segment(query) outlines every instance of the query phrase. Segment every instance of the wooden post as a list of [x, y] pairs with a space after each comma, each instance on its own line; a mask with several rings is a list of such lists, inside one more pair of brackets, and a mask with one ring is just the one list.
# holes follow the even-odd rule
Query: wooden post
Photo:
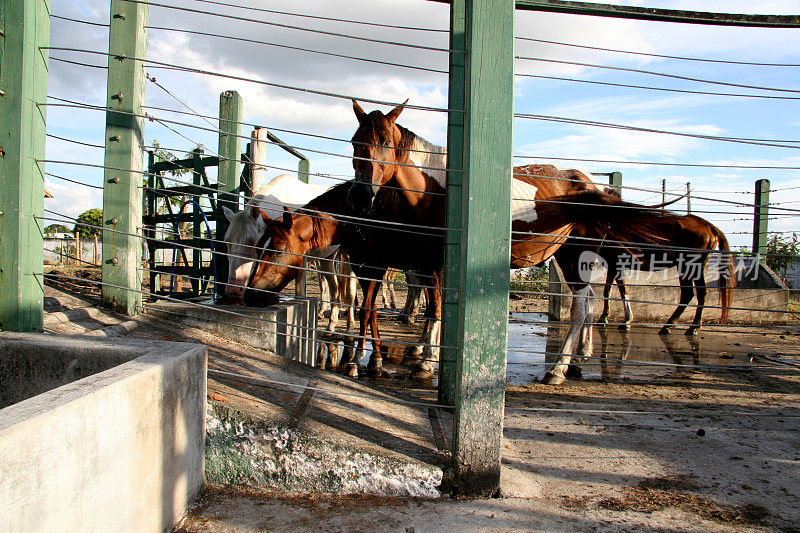
[[140, 228], [142, 224], [143, 146], [143, 119], [129, 114], [141, 115], [144, 96], [144, 71], [142, 63], [129, 58], [143, 58], [147, 56], [147, 32], [145, 28], [148, 16], [148, 4], [111, 0], [109, 42], [106, 127], [106, 138], [103, 207], [103, 221], [104, 229], [117, 231], [104, 231], [102, 238], [102, 302], [127, 315], [135, 315], [141, 307], [141, 277], [142, 241]]
[[766, 257], [761, 255], [766, 252], [768, 229], [769, 203], [770, 185], [769, 179], [760, 179], [755, 182], [754, 214], [753, 231], [753, 254], [758, 257], [759, 262], [766, 265]]
[[691, 202], [690, 198], [691, 198], [690, 194], [691, 194], [690, 182], [686, 182], [686, 195], [687, 215], [692, 213], [691, 212]]
[[309, 163], [308, 159], [299, 159], [298, 166], [298, 180], [304, 183], [309, 183]]
[[267, 183], [267, 170], [265, 166], [266, 162], [268, 129], [259, 127], [251, 133], [251, 146], [250, 155], [252, 163], [251, 180], [251, 186], [253, 194], [261, 187]]
[[96, 234], [93, 237], [94, 246], [93, 249], [93, 261], [92, 261], [94, 265], [97, 265], [99, 261], [98, 262], [99, 257], [98, 250], [98, 238]]
[[622, 191], [622, 172], [613, 172], [609, 174], [609, 184], [611, 188], [615, 190], [617, 194], [621, 197]]
[[460, 185], [448, 191], [449, 212], [460, 209], [460, 239], [457, 244], [458, 254], [448, 252], [445, 273], [448, 287], [459, 287], [456, 315], [448, 314], [448, 328], [456, 334], [447, 341], [456, 345], [455, 408], [453, 444], [454, 486], [457, 493], [468, 496], [490, 496], [499, 488], [506, 373], [507, 321], [509, 292], [511, 175], [512, 167], [514, 1], [510, 0], [453, 0], [452, 11], [453, 27], [462, 17], [466, 45], [465, 66], [463, 73], [464, 115], [463, 135], [450, 137], [452, 144], [461, 142], [463, 169]]
[[243, 101], [239, 93], [233, 90], [221, 92], [219, 103], [219, 134], [218, 153], [221, 157], [218, 168], [218, 187], [216, 222], [216, 242], [214, 248], [220, 252], [216, 257], [216, 278], [215, 290], [218, 297], [224, 296], [229, 271], [228, 266], [227, 247], [222, 241], [228, 228], [228, 221], [222, 212], [223, 205], [233, 211], [238, 211], [239, 203], [239, 184], [241, 171], [240, 154], [242, 131]]
[[0, 329], [7, 331], [36, 331], [42, 329], [43, 307], [43, 282], [42, 278], [44, 241], [39, 218], [43, 216], [44, 200], [44, 167], [37, 161], [45, 158], [45, 107], [36, 105], [45, 103], [47, 91], [48, 50], [39, 48], [48, 46], [50, 29], [50, 0], [0, 0], [0, 80], [0, 240]]
[[77, 230], [75, 233], [75, 265], [80, 267], [82, 258], [81, 255], [81, 247], [80, 234]]

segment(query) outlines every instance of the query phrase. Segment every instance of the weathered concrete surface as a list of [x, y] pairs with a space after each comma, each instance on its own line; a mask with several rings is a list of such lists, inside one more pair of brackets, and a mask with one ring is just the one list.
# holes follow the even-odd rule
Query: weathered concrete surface
[[[0, 351], [6, 359], [24, 353], [28, 377], [38, 382], [37, 388], [57, 387], [0, 410], [0, 531], [164, 531], [180, 518], [203, 484], [204, 423], [206, 392], [206, 348], [200, 345], [132, 340], [116, 340], [36, 334], [1, 333]], [[54, 377], [60, 365], [75, 378], [108, 365], [88, 362], [107, 357], [121, 364], [63, 385]], [[29, 369], [44, 362], [36, 353], [67, 361], [37, 369]], [[20, 365], [4, 367], [16, 373]]]
[[[769, 268], [760, 264], [756, 276], [742, 276], [733, 290], [728, 320], [733, 323], [754, 324], [787, 324], [789, 291]], [[657, 272], [628, 272], [624, 278], [628, 286], [628, 300], [630, 301], [635, 323], [640, 322], [665, 323], [678, 304], [680, 292], [677, 270], [674, 268]], [[564, 280], [561, 270], [550, 264], [548, 292], [561, 294], [561, 296], [551, 294], [548, 315], [555, 320], [568, 320], [572, 296]], [[703, 315], [703, 322], [718, 322], [721, 317], [718, 283], [716, 276], [710, 273], [706, 279], [708, 288]], [[623, 307], [615, 284], [611, 293], [610, 321], [619, 323], [624, 318]], [[604, 303], [603, 296], [605, 274], [603, 270], [602, 279], [592, 285], [596, 296], [594, 313], [596, 318], [601, 315]], [[681, 323], [692, 323], [698, 301], [694, 298], [677, 322]]]
[[147, 305], [148, 315], [165, 318], [192, 327], [196, 327], [254, 347], [271, 351], [287, 358], [313, 366], [315, 362], [316, 328], [317, 326], [316, 301], [312, 299], [294, 299], [266, 308], [259, 308], [223, 305], [194, 305], [187, 303], [161, 301]]

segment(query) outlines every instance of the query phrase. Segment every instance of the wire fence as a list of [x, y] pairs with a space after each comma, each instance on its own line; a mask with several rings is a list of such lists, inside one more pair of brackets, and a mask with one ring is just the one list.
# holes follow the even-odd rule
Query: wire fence
[[[323, 56], [343, 69], [355, 64], [366, 64], [389, 69], [396, 75], [421, 72], [435, 77], [437, 83], [444, 83], [444, 78], [437, 75], [449, 73], [441, 64], [450, 55], [461, 54], [445, 43], [448, 30], [441, 28], [378, 23], [369, 21], [329, 17], [306, 13], [292, 13], [210, 0], [197, 0], [197, 4], [205, 4], [208, 8], [175, 6], [164, 3], [127, 0], [132, 3], [146, 4], [152, 9], [167, 13], [197, 16], [203, 29], [152, 24], [147, 27], [152, 35], [169, 35], [200, 40], [208, 46], [223, 42], [242, 46], [301, 54], [305, 57]], [[535, 54], [521, 54], [517, 56], [515, 76], [526, 83], [565, 83], [573, 92], [584, 86], [602, 86], [628, 92], [622, 94], [640, 94], [641, 90], [673, 93], [724, 100], [732, 105], [750, 105], [769, 106], [800, 99], [800, 89], [770, 84], [757, 84], [719, 79], [713, 76], [701, 77], [683, 73], [678, 63], [700, 63], [717, 67], [756, 67], [760, 69], [777, 69], [798, 68], [798, 64], [767, 61], [746, 61], [693, 57], [610, 48], [593, 42], [566, 42], [543, 39], [539, 36], [517, 35], [517, 43], [534, 43], [547, 46]], [[161, 100], [176, 104], [178, 108], [147, 103], [142, 113], [128, 113], [62, 94], [48, 95], [48, 101], [40, 104], [47, 111], [84, 111], [102, 114], [111, 111], [137, 119], [147, 120], [171, 133], [172, 143], [166, 145], [156, 144], [149, 137], [143, 148], [144, 152], [158, 150], [176, 153], [189, 151], [201, 146], [215, 156], [219, 162], [241, 162], [238, 157], [226, 157], [209, 148], [207, 139], [220, 135], [237, 137], [240, 143], [251, 140], [251, 135], [236, 135], [219, 128], [222, 117], [201, 111], [208, 106], [197, 105], [178, 90], [178, 86], [152, 75], [158, 71], [175, 75], [190, 76], [197, 80], [215, 80], [248, 85], [288, 94], [335, 100], [357, 100], [363, 103], [396, 107], [401, 104], [390, 97], [376, 98], [368, 94], [353, 94], [327, 89], [320, 85], [315, 88], [272, 80], [220, 64], [207, 68], [199, 68], [188, 59], [180, 61], [171, 56], [162, 57], [151, 55], [147, 57], [124, 57], [125, 61], [134, 61], [138, 68], [146, 69], [148, 83], [160, 92]], [[598, 130], [636, 136], [653, 135], [660, 139], [676, 138], [682, 141], [729, 145], [759, 151], [759, 164], [729, 160], [714, 160], [710, 157], [655, 161], [637, 157], [590, 157], [580, 153], [555, 155], [521, 147], [515, 149], [514, 159], [525, 163], [548, 161], [601, 165], [597, 170], [604, 172], [619, 165], [658, 169], [659, 177], [672, 168], [704, 172], [727, 170], [756, 171], [768, 176], [785, 176], [800, 170], [794, 150], [800, 147], [800, 141], [766, 133], [769, 127], [753, 128], [761, 133], [754, 137], [737, 134], [702, 133], [677, 125], [673, 127], [651, 127], [643, 120], [632, 117], [628, 121], [596, 120], [586, 116], [571, 116], [567, 113], [533, 113], [521, 108], [514, 116], [519, 124], [540, 123], [545, 127], [570, 128], [574, 131]], [[773, 245], [790, 240], [800, 228], [797, 224], [800, 208], [794, 208], [793, 191], [800, 186], [789, 185], [773, 188], [769, 203], [748, 199], [754, 192], [729, 186], [719, 190], [715, 188], [697, 188], [689, 194], [692, 215], [698, 215], [719, 226], [725, 235], [753, 236], [754, 231], [741, 229], [754, 220], [754, 210], [769, 209], [757, 216], [762, 220], [787, 224], [779, 226], [775, 224], [760, 233], [774, 240]], [[153, 264], [162, 267], [173, 263], [163, 253], [200, 252], [201, 266], [209, 267], [212, 257], [222, 261], [234, 260], [252, 263], [254, 269], [261, 265], [268, 267], [282, 267], [288, 262], [300, 259], [306, 254], [284, 250], [277, 261], [262, 258], [272, 243], [270, 239], [263, 243], [230, 241], [210, 234], [195, 236], [194, 244], [188, 242], [187, 233], [174, 224], [160, 223], [152, 226], [152, 233], [142, 226], [135, 232], [122, 232], [104, 226], [83, 225], [104, 232], [117, 233], [138, 239], [144, 248], [149, 243], [156, 242], [167, 246], [154, 263], [144, 263], [137, 268], [145, 278]], [[762, 263], [784, 265], [784, 278], [792, 268], [799, 269], [796, 248], [737, 249], [722, 250], [712, 249], [699, 244], [675, 244], [613, 239], [607, 236], [572, 236], [572, 243], [595, 249], [614, 246], [638, 250], [652, 250], [674, 255], [704, 253], [701, 272], [705, 265], [705, 256], [712, 254], [719, 257], [733, 256], [750, 261], [745, 265], [739, 265], [739, 272], [749, 266], [759, 272]], [[330, 134], [287, 126], [275, 118], [275, 124], [264, 125], [252, 120], [233, 121], [237, 126], [262, 127], [303, 140], [287, 143], [268, 140], [263, 142], [271, 146], [287, 147], [325, 160], [362, 162], [384, 164], [384, 159], [369, 157], [355, 157], [350, 151], [351, 139], [338, 134]], [[766, 331], [770, 335], [776, 335], [796, 318], [796, 308], [790, 302], [786, 300], [758, 306], [746, 298], [727, 305], [681, 302], [682, 306], [693, 311], [699, 308], [720, 311], [724, 307], [732, 311], [757, 313], [762, 323], [755, 321], [735, 326], [719, 323], [703, 324], [704, 328], [721, 333], [733, 332], [741, 328]], [[388, 220], [376, 221], [374, 217], [306, 207], [296, 213], [308, 218], [312, 225], [334, 218], [362, 232], [378, 228], [396, 235], [404, 234], [424, 239], [437, 239], [443, 243], [448, 232], [460, 232], [461, 228]], [[300, 46], [283, 43], [276, 39], [249, 37], [242, 29], [248, 24], [311, 36], [331, 45], [342, 41], [395, 49], [400, 48], [414, 53], [414, 59], [425, 58], [418, 63], [369, 57], [366, 49], [360, 54], [336, 53], [333, 46]], [[193, 177], [187, 179], [165, 172], [135, 171], [143, 176], [139, 188], [144, 195], [170, 193], [177, 187], [186, 187], [180, 196], [201, 202], [202, 208], [211, 209], [209, 195], [220, 201], [218, 184], [198, 184]], [[86, 162], [79, 157], [65, 158], [60, 150], [58, 156], [49, 156], [38, 162], [48, 167], [47, 178], [91, 189], [103, 189], [98, 185], [77, 177], [84, 170], [76, 171], [73, 166], [90, 171], [112, 170], [131, 171], [127, 169]], [[56, 42], [46, 48], [61, 68], [85, 68], [101, 70], [108, 67], [91, 62], [115, 58], [115, 52], [68, 45]], [[614, 184], [623, 196], [651, 201], [680, 199], [686, 195], [682, 184], [676, 187], [671, 180], [669, 188], [660, 188], [651, 181], [629, 183]], [[645, 290], [653, 287], [652, 283], [629, 278], [627, 285], [635, 293], [630, 297], [596, 296], [597, 302], [638, 304], [649, 306], [665, 314], [664, 306], [674, 307], [678, 303], [647, 296]], [[756, 365], [751, 363], [740, 368], [726, 365], [668, 363], [605, 357], [603, 363], [620, 362], [632, 366], [667, 368], [690, 368], [707, 371], [722, 371], [761, 368], [775, 370], [778, 363]], [[418, 169], [426, 173], [446, 173], [452, 176], [459, 171], [448, 167], [446, 161], [441, 164], [416, 164], [414, 157], [428, 160], [436, 156], [445, 156], [444, 147], [406, 148], [412, 159], [410, 163], [394, 162], [394, 166]], [[436, 276], [417, 273], [419, 283], [361, 275], [362, 281], [372, 281], [402, 287], [426, 290], [432, 295], [434, 290], [451, 291], [458, 297], [469, 297], [456, 289], [440, 287], [434, 283]], [[514, 293], [529, 298], [560, 298], [564, 291], [541, 287], [545, 280], [515, 278]], [[546, 179], [562, 183], [560, 189], [569, 190], [571, 186], [586, 184], [591, 174], [577, 178], [523, 170], [524, 166], [515, 168], [514, 178]], [[666, 87], [623, 81], [596, 80], [598, 71], [659, 78], [686, 85], [675, 87]], [[160, 287], [149, 287], [140, 289], [146, 301], [142, 306], [143, 311], [152, 310], [155, 300], [179, 301], [188, 306], [213, 307], [207, 303], [177, 298], [171, 294], [163, 294]], [[664, 72], [609, 64], [608, 54], [618, 57], [634, 57], [665, 61]], [[352, 180], [353, 175], [316, 169], [308, 173], [315, 181], [338, 187]], [[442, 350], [441, 361], [454, 362], [453, 346], [447, 346], [434, 339], [407, 341], [410, 346], [432, 350]], [[239, 207], [258, 201], [261, 209], [284, 207], [283, 203], [253, 194], [239, 193], [235, 201]], [[96, 149], [105, 148], [105, 144], [98, 144], [84, 138], [74, 138], [60, 133], [48, 132], [49, 139], [83, 148]], [[405, 107], [430, 116], [455, 115], [463, 111], [439, 105], [419, 105], [412, 102]], [[547, 241], [554, 234], [514, 229], [511, 243]], [[440, 188], [411, 189], [389, 184], [382, 186], [389, 190], [400, 190], [443, 201], [445, 194]], [[344, 310], [364, 306], [362, 295], [358, 303], [320, 295], [314, 298], [297, 295], [318, 303], [341, 306]], [[111, 285], [104, 281], [83, 280], [76, 276], [43, 273], [46, 279], [70, 283], [86, 283], [96, 286]], [[580, 68], [583, 76], [558, 76], [545, 74], [544, 65]], [[77, 223], [76, 218], [64, 212], [46, 210], [41, 222]], [[338, 338], [358, 342], [380, 340], [364, 331], [365, 325], [359, 333], [337, 330]], [[66, 24], [88, 25], [94, 28], [109, 28], [108, 24], [55, 14], [54, 18]], [[621, 320], [610, 325], [653, 327], [669, 326], [672, 322], [661, 320], [639, 321]], [[330, 333], [332, 327], [309, 328], [275, 320], [262, 319], [265, 324], [295, 327], [300, 330], [311, 329], [318, 338]], [[353, 28], [377, 28], [398, 33], [398, 37], [377, 38], [358, 34]], [[759, 294], [765, 288], [757, 284], [748, 285], [740, 279], [734, 294]], [[535, 203], [540, 205], [553, 204], [579, 206], [580, 202], [536, 196]], [[696, 289], [697, 285], [681, 277], [668, 283], [677, 296], [678, 289]], [[581, 55], [571, 59], [544, 56], [545, 51], [556, 48], [562, 56], [570, 51], [579, 51]], [[275, 171], [293, 173], [297, 171], [280, 164], [259, 163], [262, 167]], [[322, 22], [339, 24], [347, 30], [338, 31], [318, 28], [313, 25]], [[272, 17], [298, 17], [308, 25], [288, 24]], [[317, 273], [317, 267], [300, 264], [293, 267], [294, 272]], [[725, 92], [705, 89], [717, 86], [745, 89], [751, 92]], [[230, 280], [216, 279], [213, 284], [223, 289], [234, 284]], [[508, 363], [514, 365], [543, 366], [550, 363], [530, 361]], [[220, 20], [226, 21], [226, 31], [208, 31]], [[439, 34], [445, 44], [433, 45], [420, 36], [426, 36], [435, 39]], [[199, 282], [204, 278], [184, 273], [171, 275]], [[253, 292], [277, 296], [279, 291], [251, 288]], [[214, 307], [228, 317], [248, 315]], [[383, 143], [361, 143], [379, 153]], [[296, 385], [258, 378], [259, 382], [296, 387]], [[534, 198], [513, 197], [512, 201], [534, 204]], [[788, 151], [792, 155], [773, 158], [773, 150]], [[346, 264], [346, 259], [326, 259], [337, 267]], [[147, 183], [157, 175], [165, 185], [157, 186]], [[245, 377], [214, 370], [217, 375], [243, 379]], [[514, 349], [516, 353], [543, 354], [537, 350]], [[571, 320], [553, 322], [559, 327], [575, 325]], [[227, 248], [232, 245], [239, 246], [243, 253], [232, 253]], [[237, 13], [213, 11], [221, 7], [236, 9]], [[541, 324], [542, 318], [538, 317], [520, 323]], [[558, 357], [561, 353], [544, 351], [543, 355], [549, 358]], [[92, 265], [80, 257], [71, 257], [76, 263]], [[308, 335], [307, 331], [287, 335], [300, 338]], [[201, 255], [210, 245], [214, 246], [213, 254]], [[588, 358], [586, 365], [599, 365], [595, 358]], [[638, 210], [637, 206], [618, 206], [619, 209]], [[73, 170], [51, 172], [53, 166]], [[595, 54], [597, 59], [583, 60], [586, 54]], [[438, 359], [429, 355], [417, 359], [422, 361]], [[189, 146], [181, 148], [176, 144], [187, 141]], [[590, 188], [599, 188], [606, 184], [594, 183]], [[676, 204], [668, 208], [683, 212]], [[435, 404], [418, 403], [431, 407], [443, 407]], [[792, 367], [784, 364], [782, 368], [788, 372]], [[774, 159], [780, 159], [774, 163], [762, 163]], [[597, 290], [603, 283], [596, 282]], [[783, 290], [776, 286], [775, 293]], [[217, 218], [216, 224], [225, 222]]]

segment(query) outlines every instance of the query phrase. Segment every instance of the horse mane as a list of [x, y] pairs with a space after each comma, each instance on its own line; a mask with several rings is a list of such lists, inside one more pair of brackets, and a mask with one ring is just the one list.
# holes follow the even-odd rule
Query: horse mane
[[430, 168], [419, 169], [422, 173], [435, 180], [442, 188], [446, 188], [446, 180], [447, 152], [446, 147], [435, 145], [404, 127], [399, 124], [394, 124], [401, 131], [401, 139], [397, 149], [400, 151], [406, 151], [410, 160], [419, 167], [428, 167]]

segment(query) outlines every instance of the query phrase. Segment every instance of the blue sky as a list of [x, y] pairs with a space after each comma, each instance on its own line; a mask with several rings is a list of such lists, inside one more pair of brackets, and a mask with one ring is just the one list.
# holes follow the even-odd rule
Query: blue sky
[[[669, 190], [683, 190], [687, 181], [699, 197], [750, 202], [755, 179], [770, 178], [779, 207], [800, 208], [800, 184], [800, 171], [762, 168], [768, 166], [800, 167], [799, 149], [726, 142], [688, 137], [518, 118], [515, 122], [514, 155], [535, 157], [515, 160], [518, 165], [545, 157], [565, 158], [557, 163], [598, 172], [622, 171], [624, 185], [660, 190], [664, 178]], [[688, 134], [785, 141], [772, 144], [800, 145], [800, 101], [687, 94], [518, 77], [515, 86], [515, 112], [602, 122]], [[410, 100], [410, 104], [445, 107], [448, 81], [444, 74], [155, 29], [149, 31], [149, 59], [296, 86], [387, 101]], [[599, 47], [717, 60], [800, 64], [800, 30], [776, 29], [718, 28], [565, 15], [518, 12], [516, 36]], [[752, 66], [648, 57], [516, 40], [516, 55], [645, 70], [715, 81], [796, 91], [763, 91], [568, 64], [516, 60], [517, 73], [688, 90], [800, 97], [799, 67]], [[348, 140], [356, 127], [349, 101], [274, 88], [246, 82], [149, 67], [146, 72], [183, 103], [151, 82], [147, 84], [147, 104], [185, 111], [184, 103], [199, 113], [216, 116], [219, 92], [236, 88], [245, 98], [245, 121], [270, 127]], [[447, 69], [447, 53], [379, 44], [151, 6], [149, 25], [209, 32], [440, 70]], [[448, 6], [437, 3], [399, 0], [346, 2], [246, 0], [243, 5], [322, 16], [439, 29], [448, 27]], [[372, 38], [446, 48], [448, 34], [364, 26], [248, 11], [191, 0], [163, 0], [166, 4]], [[105, 70], [55, 62], [51, 61], [48, 95], [102, 105], [105, 98]], [[104, 118], [101, 112], [49, 106], [47, 133], [93, 144], [103, 144]], [[275, 131], [291, 145], [340, 155], [310, 154], [311, 171], [346, 179], [352, 176], [349, 143]], [[638, 6], [748, 13], [798, 14], [798, 2], [780, 0], [753, 2], [650, 0], [618, 3]], [[736, 246], [749, 245], [752, 208], [693, 198], [692, 210], [720, 226]], [[146, 123], [146, 138], [181, 154], [201, 143], [213, 154], [218, 139], [215, 132], [171, 124], [179, 135], [157, 122]], [[102, 203], [99, 190], [48, 177], [47, 187], [57, 196], [45, 208], [72, 216]], [[52, 19], [51, 46], [105, 51], [107, 47], [107, 29]], [[52, 0], [53, 14], [94, 22], [109, 22], [107, 0]], [[445, 114], [407, 110], [400, 122], [435, 143], [445, 143]], [[102, 150], [48, 137], [47, 159], [102, 164]], [[49, 163], [46, 172], [100, 186], [102, 171], [87, 167]], [[796, 214], [772, 212], [771, 231], [800, 230]], [[105, 65], [105, 56], [53, 50], [50, 57]], [[579, 162], [570, 158], [638, 162], [720, 165], [700, 168], [646, 164]], [[153, 110], [157, 117], [212, 128], [201, 119]], [[295, 168], [296, 162], [273, 147], [268, 163], [277, 167]], [[632, 201], [659, 202], [660, 194], [625, 189], [624, 196]], [[756, 169], [726, 168], [737, 165], [761, 167]]]

